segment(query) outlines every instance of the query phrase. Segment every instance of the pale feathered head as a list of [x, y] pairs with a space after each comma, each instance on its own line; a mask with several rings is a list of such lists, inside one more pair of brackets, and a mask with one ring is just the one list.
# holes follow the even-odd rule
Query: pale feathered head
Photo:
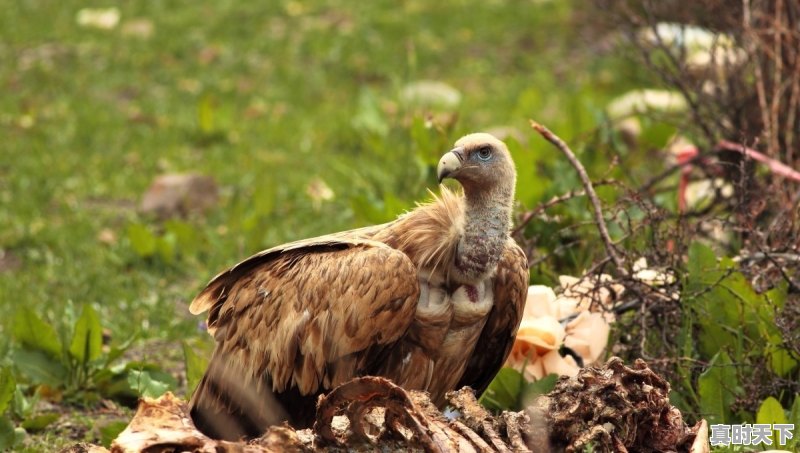
[[468, 192], [491, 190], [497, 188], [509, 188], [513, 192], [516, 177], [516, 173], [513, 161], [506, 145], [495, 137], [487, 133], [474, 133], [465, 136], [456, 141], [454, 149], [444, 155], [438, 163], [438, 176], [439, 182], [446, 178], [456, 179]]

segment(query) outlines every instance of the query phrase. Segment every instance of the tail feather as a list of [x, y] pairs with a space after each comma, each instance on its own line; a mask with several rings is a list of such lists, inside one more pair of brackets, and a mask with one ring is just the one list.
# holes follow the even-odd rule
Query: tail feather
[[244, 438], [259, 437], [269, 426], [279, 424], [290, 419], [284, 406], [272, 391], [271, 386], [267, 379], [253, 380], [249, 371], [215, 351], [205, 374], [194, 393], [190, 402], [190, 413], [196, 427], [211, 438], [235, 441]]

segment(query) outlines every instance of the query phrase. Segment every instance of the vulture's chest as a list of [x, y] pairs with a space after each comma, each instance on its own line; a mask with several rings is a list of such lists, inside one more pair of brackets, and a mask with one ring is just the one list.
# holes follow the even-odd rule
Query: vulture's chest
[[419, 276], [420, 296], [415, 315], [415, 322], [440, 327], [446, 332], [461, 330], [477, 324], [482, 324], [493, 305], [493, 299], [491, 279], [486, 279], [475, 284], [455, 285], [450, 285], [431, 279], [424, 275]]
[[449, 286], [432, 281], [422, 274], [419, 279], [420, 289], [420, 298], [416, 309], [415, 318], [405, 339], [402, 360], [405, 371], [403, 380], [407, 388], [417, 388], [429, 391], [434, 402], [438, 403], [447, 391], [452, 390], [461, 378], [493, 304], [492, 279], [487, 279], [473, 285], [457, 285]]

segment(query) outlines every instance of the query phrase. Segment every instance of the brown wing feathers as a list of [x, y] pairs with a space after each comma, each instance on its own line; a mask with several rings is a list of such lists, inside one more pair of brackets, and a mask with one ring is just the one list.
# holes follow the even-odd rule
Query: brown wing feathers
[[[410, 388], [428, 389], [440, 399], [458, 381], [482, 392], [502, 365], [512, 345], [524, 307], [528, 278], [526, 256], [507, 235], [510, 225], [516, 172], [506, 146], [489, 134], [466, 135], [440, 161], [436, 171], [439, 180], [447, 177], [459, 180], [465, 192], [456, 194], [442, 187], [441, 195], [390, 223], [291, 243], [258, 253], [215, 277], [190, 305], [193, 315], [208, 311], [208, 328], [218, 342], [209, 367], [192, 399], [192, 416], [201, 430], [215, 437], [230, 439], [258, 436], [266, 426], [288, 420], [297, 427], [307, 426], [313, 419], [316, 395], [359, 375], [382, 375]], [[456, 322], [458, 312], [466, 324]]]
[[[251, 425], [263, 427], [275, 422], [262, 410], [252, 410], [250, 401], [266, 401], [278, 394], [277, 400], [289, 398], [292, 393], [313, 396], [324, 388], [330, 388], [365, 372], [371, 365], [368, 360], [382, 347], [396, 341], [406, 332], [412, 320], [419, 292], [415, 268], [405, 255], [382, 244], [332, 244], [263, 254], [248, 261], [228, 273], [219, 275], [201, 296], [218, 298], [210, 306], [209, 327], [214, 330], [217, 344], [208, 372], [192, 398], [193, 414], [210, 423], [220, 419], [225, 429], [206, 429], [234, 439]], [[237, 419], [242, 420], [238, 429], [230, 429]], [[236, 389], [233, 396], [224, 394], [229, 389]]]

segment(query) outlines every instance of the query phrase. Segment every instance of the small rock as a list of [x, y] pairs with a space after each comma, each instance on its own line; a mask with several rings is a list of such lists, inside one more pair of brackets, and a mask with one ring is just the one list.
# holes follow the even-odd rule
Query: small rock
[[213, 178], [195, 173], [188, 174], [169, 174], [158, 176], [145, 193], [140, 205], [141, 212], [148, 214], [154, 214], [161, 218], [166, 218], [180, 216], [185, 216], [192, 213], [203, 213], [217, 204], [219, 196], [218, 186]]

